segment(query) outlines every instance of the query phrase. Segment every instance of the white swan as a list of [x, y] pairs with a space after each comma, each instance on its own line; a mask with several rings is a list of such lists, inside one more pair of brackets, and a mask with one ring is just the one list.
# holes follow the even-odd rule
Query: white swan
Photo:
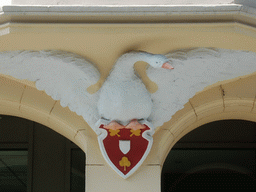
[[[143, 52], [133, 52], [123, 55], [118, 59], [114, 68], [100, 90], [94, 94], [89, 94], [86, 89], [99, 80], [100, 75], [96, 67], [90, 62], [84, 58], [75, 54], [59, 51], [13, 51], [0, 53], [0, 73], [13, 76], [19, 79], [27, 79], [32, 81], [36, 81], [36, 86], [39, 90], [43, 90], [55, 100], [60, 100], [61, 105], [64, 107], [68, 106], [71, 110], [82, 116], [89, 125], [94, 129], [96, 122], [100, 119], [106, 119], [106, 124], [115, 121], [123, 126], [133, 119], [146, 119], [156, 127], [160, 126], [165, 122], [169, 121], [174, 113], [182, 108], [194, 94], [207, 86], [222, 80], [230, 79], [236, 77], [249, 74], [256, 71], [256, 54], [252, 52], [219, 49], [199, 48], [174, 51], [164, 56], [151, 54]], [[156, 68], [149, 67], [147, 73], [150, 79], [157, 83], [158, 89], [155, 93], [149, 94], [140, 79], [134, 74], [133, 65], [140, 60], [145, 61]], [[174, 70], [156, 69], [163, 65], [167, 60], [171, 61]], [[134, 125], [138, 122], [132, 122]]]
[[98, 103], [98, 110], [101, 117], [108, 120], [112, 121], [110, 125], [104, 127], [110, 129], [118, 129], [124, 127], [117, 124], [126, 125], [131, 122], [128, 127], [134, 129], [141, 129], [145, 126], [140, 125], [136, 120], [138, 119], [143, 120], [147, 120], [151, 113], [153, 105], [150, 93], [147, 90], [145, 86], [139, 77], [135, 73], [134, 68], [134, 64], [138, 61], [142, 61], [146, 62], [151, 66], [155, 68], [160, 68], [173, 69], [168, 60], [165, 56], [161, 55], [156, 55], [144, 52], [131, 52], [123, 55], [118, 59], [112, 71], [104, 83], [100, 91], [100, 95]]

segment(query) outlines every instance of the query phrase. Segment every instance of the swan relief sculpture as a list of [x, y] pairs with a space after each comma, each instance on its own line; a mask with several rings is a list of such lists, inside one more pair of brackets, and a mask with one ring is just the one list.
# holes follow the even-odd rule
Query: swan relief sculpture
[[[153, 140], [152, 136], [154, 132], [154, 127], [147, 120], [151, 113], [153, 105], [152, 100], [149, 93], [139, 77], [134, 72], [134, 64], [138, 61], [144, 61], [154, 68], [160, 68], [173, 69], [166, 57], [162, 55], [155, 55], [143, 52], [131, 52], [123, 55], [118, 59], [112, 71], [104, 83], [101, 89], [98, 104], [98, 111], [101, 118], [97, 123], [96, 129], [101, 133], [98, 138], [101, 151], [106, 160], [115, 170], [120, 175], [124, 178], [126, 178], [132, 174], [142, 163], [147, 156], [151, 148]], [[125, 158], [128, 166], [124, 166], [124, 160]]]
[[123, 55], [118, 59], [115, 66], [110, 74], [104, 83], [100, 91], [100, 95], [98, 103], [98, 109], [100, 116], [106, 119], [113, 120], [109, 125], [103, 128], [117, 129], [121, 127], [116, 120], [120, 122], [122, 125], [126, 125], [130, 122], [129, 126], [135, 129], [139, 129], [140, 126], [137, 121], [129, 122], [132, 120], [141, 119], [146, 120], [150, 116], [153, 104], [150, 94], [147, 90], [145, 86], [142, 82], [140, 78], [135, 74], [133, 66], [138, 61], [145, 61], [150, 65], [155, 68], [160, 68], [173, 69], [173, 67], [169, 64], [169, 60], [163, 55], [155, 55], [143, 52], [131, 52]]
[[[196, 48], [192, 49], [173, 51], [165, 55], [153, 54], [139, 51], [126, 53], [119, 57], [112, 70], [99, 91], [93, 94], [88, 93], [87, 88], [96, 83], [100, 77], [100, 73], [94, 65], [83, 57], [67, 52], [54, 50], [46, 51], [12, 51], [0, 53], [0, 73], [12, 76], [19, 79], [27, 79], [35, 82], [37, 89], [44, 91], [55, 100], [59, 100], [62, 107], [69, 107], [70, 110], [82, 116], [85, 120], [98, 136], [98, 141], [102, 154], [109, 165], [123, 178], [127, 178], [134, 173], [147, 157], [152, 145], [155, 128], [170, 120], [172, 116], [186, 104], [190, 98], [207, 86], [217, 82], [249, 74], [256, 71], [256, 54], [252, 52], [209, 48]], [[147, 71], [148, 77], [158, 85], [158, 90], [154, 93], [150, 94], [141, 80], [135, 73], [133, 66], [138, 61], [143, 61], [149, 64]]]

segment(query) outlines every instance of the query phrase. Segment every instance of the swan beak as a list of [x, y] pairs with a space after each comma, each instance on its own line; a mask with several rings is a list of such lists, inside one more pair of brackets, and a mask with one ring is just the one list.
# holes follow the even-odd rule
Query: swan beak
[[162, 67], [162, 68], [169, 69], [173, 69], [175, 68], [171, 66], [169, 62], [167, 62], [163, 64]]

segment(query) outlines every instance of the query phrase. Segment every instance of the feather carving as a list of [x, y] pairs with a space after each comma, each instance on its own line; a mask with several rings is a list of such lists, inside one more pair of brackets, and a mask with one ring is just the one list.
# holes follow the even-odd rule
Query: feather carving
[[12, 76], [18, 79], [27, 79], [35, 82], [37, 89], [44, 91], [55, 100], [59, 100], [62, 107], [68, 106], [72, 112], [76, 112], [78, 115], [82, 115], [89, 125], [92, 127], [99, 118], [97, 107], [98, 93], [92, 95], [87, 92], [87, 88], [91, 85], [96, 83], [100, 79], [100, 74], [94, 65], [82, 57], [68, 52], [52, 50], [50, 51], [18, 51], [4, 52], [0, 53], [0, 73]]
[[[100, 119], [104, 119], [106, 125], [112, 122], [115, 127], [123, 127], [127, 125], [135, 119], [149, 121], [156, 127], [160, 126], [165, 122], [169, 121], [174, 113], [183, 108], [184, 104], [199, 91], [203, 90], [207, 86], [217, 82], [249, 74], [256, 71], [256, 54], [252, 52], [219, 49], [203, 48], [194, 48], [196, 49], [180, 50], [171, 52], [165, 55], [156, 55], [143, 52], [132, 52], [122, 55], [117, 61], [112, 71], [99, 91], [94, 94], [87, 93], [87, 88], [97, 82], [100, 77], [100, 73], [94, 65], [83, 57], [68, 52], [51, 50], [52, 51], [13, 51], [0, 53], [0, 73], [12, 76], [19, 79], [26, 79], [36, 82], [36, 86], [39, 90], [43, 90], [55, 100], [60, 100], [61, 105], [64, 107], [68, 106], [71, 110], [82, 116], [94, 130], [95, 123]], [[134, 63], [141, 60], [150, 64], [147, 73], [150, 79], [158, 85], [158, 89], [155, 93], [151, 94], [146, 90], [145, 86], [140, 79], [134, 72], [133, 67]], [[172, 64], [174, 70], [160, 68], [168, 61]], [[138, 122], [133, 122], [135, 126]]]

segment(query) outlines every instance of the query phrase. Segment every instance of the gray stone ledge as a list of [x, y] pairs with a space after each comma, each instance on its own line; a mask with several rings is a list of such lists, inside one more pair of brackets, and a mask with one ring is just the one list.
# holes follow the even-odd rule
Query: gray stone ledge
[[[131, 23], [136, 22], [145, 22], [143, 23], [152, 22], [197, 22], [219, 22], [217, 21], [237, 22], [236, 18], [242, 15], [251, 18], [249, 25], [256, 25], [256, 9], [254, 8], [238, 4], [219, 4], [217, 5], [153, 5], [131, 6], [128, 5], [124, 6], [117, 5], [93, 6], [54, 6], [56, 5], [48, 6], [29, 6], [25, 5], [23, 6], [13, 5], [3, 6], [0, 10], [0, 23], [15, 22], [45, 22], [57, 22], [61, 23], [70, 22], [76, 22], [76, 20], [80, 22], [103, 22], [108, 23], [123, 22], [127, 22]], [[200, 18], [200, 15], [206, 16]]]
[[240, 5], [232, 4], [228, 4], [226, 5], [186, 5], [182, 6], [178, 5], [167, 6], [157, 5], [148, 5], [142, 6], [144, 5], [136, 6], [124, 6], [116, 5], [118, 6], [113, 5], [109, 6], [105, 5], [106, 6], [17, 6], [13, 5], [3, 6], [2, 9], [3, 12], [75, 12], [86, 12], [97, 12], [101, 13], [108, 12], [134, 12], [132, 13], [141, 12], [195, 12], [207, 12], [238, 11], [240, 10], [242, 6]]

